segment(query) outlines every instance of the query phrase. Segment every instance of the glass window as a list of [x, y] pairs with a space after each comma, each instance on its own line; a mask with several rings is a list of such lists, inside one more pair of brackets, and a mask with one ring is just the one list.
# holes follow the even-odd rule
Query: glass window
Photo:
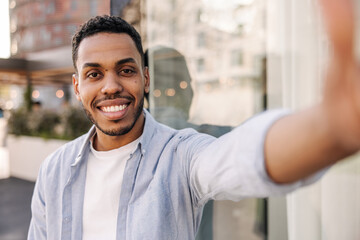
[[78, 1], [76, 0], [72, 0], [71, 3], [71, 9], [73, 10], [77, 10], [78, 6]]
[[98, 3], [97, 0], [90, 0], [90, 15], [92, 16], [96, 16], [97, 14]]
[[45, 11], [46, 11], [46, 14], [50, 14], [48, 15], [53, 14], [55, 13], [55, 2], [49, 2]]
[[231, 52], [231, 64], [232, 66], [237, 67], [243, 65], [243, 54], [242, 50], [235, 50]]
[[201, 48], [206, 46], [206, 37], [205, 33], [201, 32], [198, 34], [198, 47]]
[[197, 12], [196, 16], [196, 20], [198, 23], [201, 22], [202, 11], [200, 8]]
[[205, 60], [202, 58], [201, 58], [197, 60], [197, 71], [199, 72], [203, 72], [205, 69]]
[[[147, 5], [147, 30], [146, 42], [151, 78], [151, 90], [149, 96], [149, 109], [153, 116], [159, 121], [177, 129], [191, 127], [201, 132], [213, 135], [217, 137], [224, 134], [248, 118], [265, 108], [265, 70], [265, 39], [262, 34], [265, 30], [264, 18], [265, 14], [265, 1], [250, 0], [246, 1], [198, 0], [148, 0]], [[236, 203], [228, 201], [214, 202], [210, 201], [205, 208], [197, 239], [216, 240], [249, 239], [256, 240], [265, 239], [267, 224], [265, 215], [266, 203], [263, 199], [248, 199]], [[244, 59], [245, 54], [248, 60], [249, 64], [245, 64]], [[261, 64], [255, 65], [255, 60]]]

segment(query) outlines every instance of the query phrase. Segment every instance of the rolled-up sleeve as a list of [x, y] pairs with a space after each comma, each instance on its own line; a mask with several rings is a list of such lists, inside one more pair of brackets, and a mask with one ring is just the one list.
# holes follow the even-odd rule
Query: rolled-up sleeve
[[[284, 110], [271, 110], [258, 115], [248, 120], [244, 123], [230, 132], [217, 139], [207, 140], [201, 140], [201, 136], [194, 137], [186, 144], [189, 152], [187, 156], [191, 156], [188, 165], [188, 174], [191, 189], [195, 198], [195, 203], [201, 205], [210, 199], [219, 200], [229, 200], [238, 201], [243, 198], [250, 197], [265, 197], [288, 193], [304, 185], [312, 183], [322, 176], [323, 172], [318, 173], [306, 179], [290, 184], [277, 184], [270, 179], [265, 168], [264, 151], [264, 146], [266, 134], [273, 123], [291, 112]], [[198, 142], [204, 143], [199, 145]]]

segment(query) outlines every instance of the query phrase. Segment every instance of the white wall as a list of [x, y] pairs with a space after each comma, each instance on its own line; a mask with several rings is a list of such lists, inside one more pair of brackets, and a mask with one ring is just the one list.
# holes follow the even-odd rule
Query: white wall
[[9, 169], [9, 158], [8, 154], [9, 154], [7, 149], [5, 146], [5, 142], [7, 127], [7, 122], [5, 118], [3, 117], [1, 118], [0, 119], [0, 179], [7, 178], [10, 176]]
[[31, 181], [35, 181], [37, 177], [40, 165], [44, 161], [46, 157], [58, 148], [68, 141], [49, 139], [50, 140], [45, 140], [41, 138], [23, 136], [17, 137], [10, 134], [7, 139], [7, 145], [9, 153], [10, 171], [11, 176]]

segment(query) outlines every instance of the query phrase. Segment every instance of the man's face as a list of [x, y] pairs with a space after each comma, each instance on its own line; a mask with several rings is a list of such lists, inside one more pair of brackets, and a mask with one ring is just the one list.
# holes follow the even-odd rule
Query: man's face
[[82, 102], [83, 107], [87, 115], [96, 126], [100, 130], [107, 135], [116, 136], [124, 135], [129, 132], [134, 128], [142, 128], [142, 125], [136, 124], [139, 119], [143, 119], [142, 113], [144, 97], [144, 91], [149, 92], [149, 76], [147, 68], [143, 68], [141, 57], [133, 41], [130, 36], [126, 34], [110, 33], [99, 33], [82, 40], [78, 50], [78, 58], [76, 62], [78, 73], [73, 78], [73, 86], [78, 100]]

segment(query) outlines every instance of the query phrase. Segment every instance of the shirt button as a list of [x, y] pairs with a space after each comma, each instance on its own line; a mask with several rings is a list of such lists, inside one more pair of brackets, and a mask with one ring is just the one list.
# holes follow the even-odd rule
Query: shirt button
[[65, 217], [64, 220], [65, 223], [67, 223], [71, 221], [71, 218], [69, 217]]

